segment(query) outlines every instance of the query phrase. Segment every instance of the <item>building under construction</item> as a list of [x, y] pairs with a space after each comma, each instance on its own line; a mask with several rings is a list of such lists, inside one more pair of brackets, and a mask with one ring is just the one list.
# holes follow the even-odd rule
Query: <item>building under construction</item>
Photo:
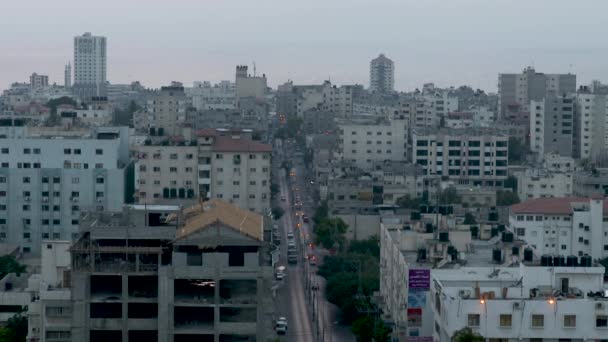
[[73, 314], [72, 323], [72, 341], [96, 342], [101, 341], [173, 341], [177, 342], [202, 341], [264, 341], [272, 335], [273, 307], [270, 292], [273, 278], [269, 246], [266, 240], [265, 217], [219, 200], [214, 199], [184, 210], [177, 206], [143, 205], [127, 206], [121, 214], [104, 214], [92, 213], [81, 220], [81, 238], [70, 248], [73, 274], [72, 291]]

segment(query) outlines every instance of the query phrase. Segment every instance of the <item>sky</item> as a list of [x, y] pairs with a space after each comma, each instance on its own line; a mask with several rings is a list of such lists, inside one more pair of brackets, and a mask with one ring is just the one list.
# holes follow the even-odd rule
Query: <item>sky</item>
[[361, 84], [369, 86], [369, 61], [382, 52], [395, 62], [395, 86], [397, 90], [410, 91], [430, 81], [441, 87], [466, 85], [495, 92], [498, 73], [515, 73], [530, 65], [545, 73], [576, 72], [579, 85], [595, 79], [608, 82], [608, 24], [608, 1], [604, 0], [320, 0], [111, 0], [96, 1], [76, 0], [0, 0], [0, 89], [8, 88], [12, 82], [27, 82], [31, 72], [49, 75], [51, 83], [63, 84], [64, 65], [73, 59], [73, 37], [87, 32], [108, 37], [108, 80], [112, 83], [128, 83], [139, 79], [145, 86], [156, 88], [176, 80], [188, 85], [197, 80], [233, 80], [235, 65], [256, 63], [258, 74], [266, 73], [270, 85], [274, 87], [290, 79], [296, 84], [318, 83], [329, 78], [335, 84]]

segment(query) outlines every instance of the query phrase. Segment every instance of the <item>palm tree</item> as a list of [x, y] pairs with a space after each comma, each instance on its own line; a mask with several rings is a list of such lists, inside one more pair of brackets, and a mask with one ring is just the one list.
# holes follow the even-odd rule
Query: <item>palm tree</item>
[[483, 337], [475, 333], [469, 328], [463, 328], [455, 333], [453, 338], [452, 339], [453, 342], [484, 342], [485, 340]]

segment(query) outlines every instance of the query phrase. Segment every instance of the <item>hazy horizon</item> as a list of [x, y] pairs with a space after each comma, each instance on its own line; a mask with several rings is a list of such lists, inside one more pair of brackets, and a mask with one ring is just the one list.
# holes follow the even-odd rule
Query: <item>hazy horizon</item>
[[603, 45], [608, 29], [602, 24], [608, 9], [608, 2], [597, 0], [578, 2], [561, 0], [517, 1], [483, 1], [479, 0], [445, 1], [376, 1], [346, 0], [294, 2], [282, 1], [237, 1], [223, 2], [184, 0], [177, 5], [157, 0], [149, 0], [144, 3], [112, 0], [94, 3], [68, 0], [41, 3], [34, 0], [6, 3], [0, 17], [0, 42], [3, 52], [0, 56], [0, 89], [7, 89], [12, 82], [27, 82], [31, 72], [48, 75], [50, 83], [63, 84], [64, 65], [73, 60], [73, 37], [87, 32], [108, 37], [108, 81], [117, 84], [139, 80], [147, 87], [158, 87], [176, 80], [188, 85], [197, 80], [217, 81], [234, 79], [234, 69], [237, 64], [256, 64], [258, 73], [265, 73], [272, 87], [291, 79], [297, 84], [318, 83], [329, 78], [336, 84], [361, 84], [369, 86], [369, 61], [382, 52], [395, 62], [395, 86], [397, 90], [410, 91], [429, 81], [441, 87], [467, 85], [489, 91], [496, 91], [497, 74], [501, 72], [519, 72], [530, 64], [541, 72], [576, 72], [578, 84], [588, 84], [593, 78], [608, 82], [608, 48]]

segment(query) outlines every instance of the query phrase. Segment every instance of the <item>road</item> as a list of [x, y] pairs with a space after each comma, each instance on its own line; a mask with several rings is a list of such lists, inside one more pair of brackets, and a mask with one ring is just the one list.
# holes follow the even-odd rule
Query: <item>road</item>
[[[315, 341], [348, 342], [356, 340], [348, 327], [338, 325], [339, 308], [326, 301], [324, 290], [326, 280], [316, 274], [316, 266], [311, 266], [305, 256], [314, 254], [319, 263], [328, 254], [327, 250], [309, 247], [307, 243], [313, 241], [312, 227], [303, 222], [302, 215], [298, 215], [293, 205], [296, 193], [304, 205], [301, 213], [311, 218], [315, 207], [312, 201], [309, 182], [306, 178], [302, 160], [295, 160], [290, 158], [296, 169], [296, 177], [291, 177], [283, 170], [274, 169], [279, 174], [280, 195], [286, 200], [279, 203], [285, 212], [280, 221], [282, 231], [281, 238], [281, 254], [279, 264], [287, 267], [286, 277], [278, 291], [276, 316], [287, 316], [289, 324], [288, 334], [281, 338], [281, 341]], [[300, 255], [297, 265], [288, 265], [287, 260], [287, 234], [291, 230], [297, 238], [298, 251]]]

